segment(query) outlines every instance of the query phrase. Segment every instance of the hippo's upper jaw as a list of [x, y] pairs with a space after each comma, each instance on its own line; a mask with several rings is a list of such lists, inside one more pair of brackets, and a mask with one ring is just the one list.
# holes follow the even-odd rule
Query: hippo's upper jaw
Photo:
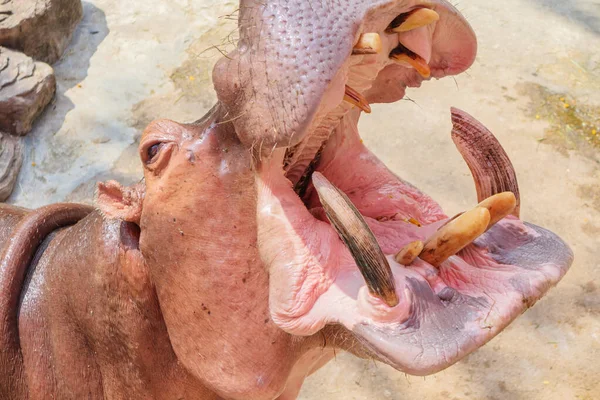
[[237, 50], [219, 61], [213, 70], [213, 80], [220, 103], [224, 106], [242, 142], [248, 147], [267, 149], [292, 146], [305, 141], [304, 146], [318, 146], [331, 131], [352, 105], [342, 102], [349, 86], [368, 102], [393, 102], [403, 98], [406, 86], [419, 87], [423, 79], [461, 73], [474, 62], [477, 46], [475, 36], [469, 25], [446, 0], [346, 0], [342, 1], [270, 0], [240, 0], [240, 38]]
[[349, 345], [359, 355], [369, 354], [403, 371], [414, 374], [428, 374], [446, 368], [491, 339], [561, 279], [572, 262], [572, 252], [555, 234], [519, 220], [520, 199], [515, 173], [507, 155], [492, 134], [466, 113], [453, 109], [453, 138], [474, 176], [480, 205], [462, 215], [449, 219], [434, 200], [394, 175], [363, 145], [356, 127], [361, 110], [370, 112], [369, 103], [399, 101], [407, 86], [419, 86], [423, 79], [462, 72], [472, 64], [476, 49], [475, 36], [464, 19], [445, 1], [349, 1], [332, 10], [330, 3], [298, 1], [241, 4], [241, 41], [236, 52], [216, 66], [214, 76], [219, 99], [242, 142], [261, 156], [257, 177], [258, 250], [270, 274], [270, 308], [273, 321], [287, 333], [309, 337], [329, 325], [342, 325], [362, 346]]

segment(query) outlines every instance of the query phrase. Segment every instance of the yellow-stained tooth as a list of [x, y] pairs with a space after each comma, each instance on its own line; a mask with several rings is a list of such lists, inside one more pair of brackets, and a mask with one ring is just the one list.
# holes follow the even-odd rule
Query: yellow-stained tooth
[[407, 220], [407, 222], [408, 222], [418, 227], [421, 227], [422, 226], [420, 222], [414, 218], [412, 217]]
[[400, 65], [407, 67], [411, 67], [415, 69], [421, 76], [425, 78], [429, 78], [431, 74], [430, 68], [426, 61], [421, 57], [416, 54], [398, 53], [391, 53], [390, 58]]
[[436, 11], [426, 8], [421, 8], [412, 12], [404, 18], [402, 22], [397, 26], [393, 26], [389, 29], [393, 32], [405, 32], [410, 31], [416, 29], [420, 27], [426, 26], [434, 22], [439, 20], [439, 15]]
[[423, 250], [419, 256], [423, 260], [436, 267], [451, 256], [454, 255], [468, 245], [487, 230], [490, 222], [490, 213], [486, 207], [476, 207], [475, 208], [459, 216], [439, 229], [425, 244]]
[[369, 104], [362, 94], [361, 94], [354, 89], [347, 85], [345, 87], [345, 92], [344, 99], [345, 101], [358, 107], [366, 113], [371, 113], [371, 108]]
[[423, 249], [424, 245], [422, 241], [417, 240], [406, 245], [396, 254], [394, 258], [397, 263], [407, 266], [411, 264], [417, 257]]
[[358, 43], [354, 47], [352, 53], [354, 55], [362, 55], [377, 54], [381, 51], [382, 47], [381, 39], [379, 33], [365, 33], [360, 36]]
[[478, 204], [478, 207], [486, 208], [490, 214], [490, 221], [486, 230], [505, 217], [513, 212], [517, 203], [516, 196], [511, 192], [503, 192], [489, 197]]

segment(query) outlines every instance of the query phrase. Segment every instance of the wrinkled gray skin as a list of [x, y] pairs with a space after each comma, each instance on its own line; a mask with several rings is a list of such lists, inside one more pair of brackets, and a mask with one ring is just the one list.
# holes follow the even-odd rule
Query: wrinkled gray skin
[[[467, 293], [448, 289], [436, 294], [420, 275], [408, 268], [395, 270], [412, 299], [408, 319], [383, 323], [368, 313], [352, 315], [353, 293], [348, 308], [337, 314], [340, 304], [313, 305], [326, 313], [291, 316], [279, 300], [296, 289], [284, 274], [316, 277], [301, 263], [285, 263], [309, 243], [291, 217], [309, 212], [291, 189], [328, 136], [319, 170], [349, 195], [363, 215], [369, 214], [361, 200], [378, 191], [379, 186], [353, 191], [352, 182], [401, 183], [352, 138], [352, 129], [336, 129], [356, 125], [358, 112], [342, 101], [344, 84], [349, 84], [371, 103], [399, 101], [407, 86], [418, 86], [423, 80], [415, 71], [392, 63], [387, 56], [399, 37], [383, 33], [391, 20], [421, 5], [437, 10], [441, 20], [422, 31], [430, 52], [429, 63], [434, 77], [460, 73], [475, 60], [476, 38], [465, 20], [445, 1], [430, 2], [349, 0], [336, 2], [295, 0], [259, 2], [242, 0], [240, 8], [240, 42], [236, 51], [215, 65], [214, 80], [219, 102], [202, 120], [192, 124], [156, 121], [144, 131], [139, 148], [144, 171], [144, 183], [128, 188], [111, 181], [99, 185], [96, 211], [79, 215], [69, 205], [35, 212], [3, 205], [0, 209], [0, 240], [5, 244], [0, 273], [0, 398], [20, 399], [233, 399], [248, 400], [295, 399], [305, 377], [331, 359], [334, 349], [345, 349], [361, 357], [374, 357], [408, 373], [427, 374], [446, 368], [493, 337], [561, 278], [573, 259], [569, 249], [553, 234], [512, 221], [500, 223], [465, 251], [469, 255], [489, 254], [480, 264], [473, 255], [472, 276], [485, 272], [490, 279], [469, 282]], [[374, 58], [350, 56], [352, 47], [362, 32], [380, 32], [385, 50]], [[309, 219], [328, 240], [309, 261], [342, 253], [342, 261], [351, 260], [332, 228]], [[481, 291], [506, 298], [495, 306], [496, 323], [480, 327], [481, 315], [491, 314], [492, 303]], [[281, 230], [271, 225], [280, 205], [292, 224]], [[356, 174], [369, 173], [372, 179], [352, 179], [344, 185], [341, 164]], [[65, 225], [36, 243], [30, 239], [44, 230]], [[295, 148], [283, 175], [281, 152]], [[495, 276], [506, 262], [515, 263], [505, 275]], [[444, 218], [440, 210], [429, 222], [441, 222]], [[357, 277], [349, 279], [356, 288], [365, 284]], [[382, 246], [388, 255], [400, 243]], [[453, 264], [440, 269], [442, 274], [452, 272]], [[306, 318], [315, 324], [292, 324]]]

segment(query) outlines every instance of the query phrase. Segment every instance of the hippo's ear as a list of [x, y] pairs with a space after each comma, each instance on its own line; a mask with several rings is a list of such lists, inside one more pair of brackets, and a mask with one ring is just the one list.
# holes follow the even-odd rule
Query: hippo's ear
[[120, 219], [129, 222], [135, 223], [139, 225], [145, 191], [144, 186], [140, 184], [129, 187], [125, 187], [115, 181], [98, 182], [96, 203], [105, 216], [109, 218]]

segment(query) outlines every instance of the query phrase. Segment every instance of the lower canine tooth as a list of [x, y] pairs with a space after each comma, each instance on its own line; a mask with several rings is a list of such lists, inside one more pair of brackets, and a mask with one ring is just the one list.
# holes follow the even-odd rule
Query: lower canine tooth
[[360, 55], [377, 54], [381, 51], [382, 47], [381, 39], [379, 33], [365, 33], [360, 36], [358, 43], [354, 47], [352, 53], [354, 55]]
[[358, 92], [354, 89], [347, 85], [345, 87], [345, 92], [344, 99], [345, 101], [358, 107], [366, 113], [371, 113], [371, 108], [364, 96]]
[[424, 248], [419, 257], [432, 265], [437, 267], [444, 261], [464, 248], [485, 232], [489, 225], [490, 221], [490, 213], [487, 208], [481, 207], [475, 207], [475, 208], [461, 215], [441, 228], [425, 243]]
[[362, 216], [346, 195], [331, 183], [319, 172], [313, 172], [312, 181], [328, 219], [350, 251], [364, 279], [371, 294], [385, 302], [388, 306], [393, 307], [397, 305], [399, 301], [395, 289], [394, 279], [390, 266], [375, 237]]
[[423, 242], [417, 240], [406, 245], [396, 254], [394, 258], [396, 262], [402, 265], [407, 266], [411, 264], [418, 256], [422, 251], [424, 247]]
[[492, 196], [479, 203], [477, 207], [482, 207], [488, 209], [490, 216], [490, 221], [486, 230], [492, 227], [496, 223], [508, 215], [512, 213], [516, 206], [517, 202], [515, 195], [511, 192], [503, 192]]
[[421, 57], [415, 53], [407, 49], [400, 45], [405, 51], [396, 51], [396, 49], [390, 54], [390, 58], [400, 65], [407, 67], [411, 67], [415, 69], [421, 76], [425, 78], [429, 78], [431, 74], [430, 68], [426, 61]]
[[513, 192], [516, 199], [516, 205], [511, 213], [518, 218], [520, 213], [520, 201], [519, 188], [515, 170], [507, 154], [495, 136], [482, 124], [470, 115], [459, 109], [451, 108], [453, 128], [452, 133], [452, 139], [468, 166], [472, 174], [477, 192], [478, 201], [482, 202], [491, 196], [504, 192]]
[[426, 8], [419, 8], [408, 14], [403, 14], [394, 19], [390, 25], [387, 31], [396, 32], [405, 32], [416, 29], [420, 27], [428, 25], [438, 20], [439, 20], [439, 15], [436, 11]]

